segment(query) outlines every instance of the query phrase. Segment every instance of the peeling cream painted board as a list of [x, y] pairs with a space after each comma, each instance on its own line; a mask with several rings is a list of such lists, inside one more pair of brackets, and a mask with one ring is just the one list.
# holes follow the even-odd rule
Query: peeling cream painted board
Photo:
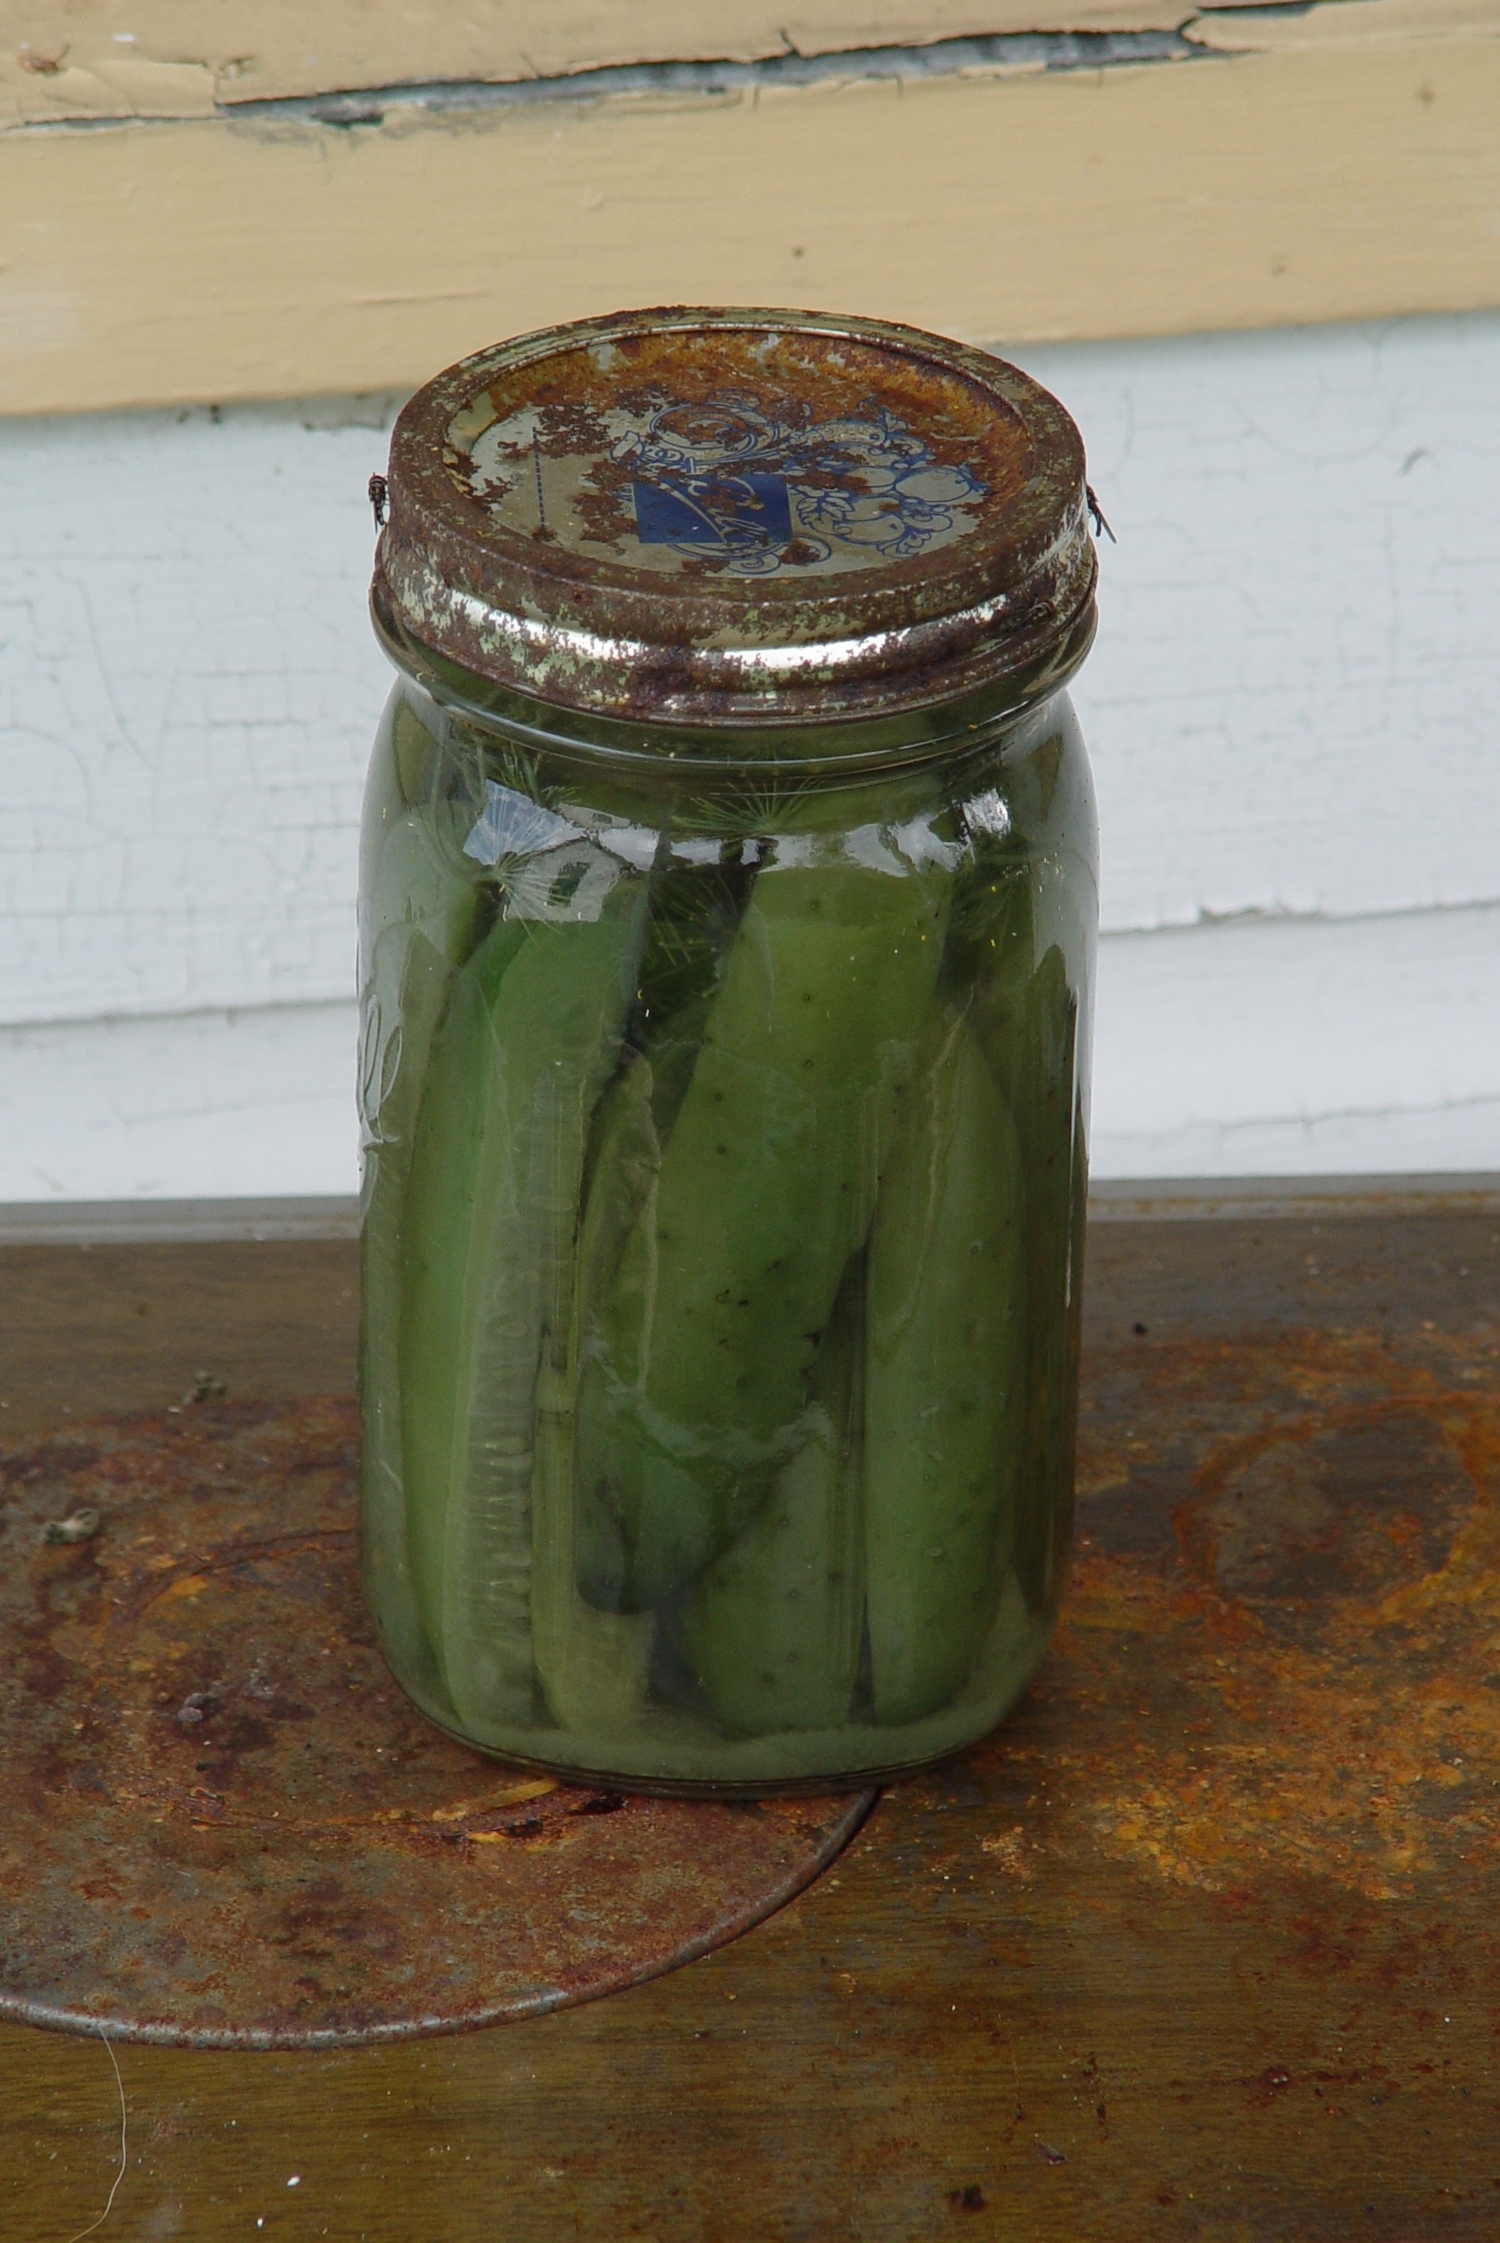
[[312, 14], [302, 0], [135, 1], [125, 21], [116, 0], [11, 0], [6, 51], [0, 54], [0, 124], [75, 118], [209, 114], [215, 105], [438, 81], [518, 82], [613, 66], [668, 61], [747, 61], [998, 34], [1179, 29], [1207, 44], [1247, 48], [1388, 38], [1429, 38], [1498, 24], [1496, 0], [1339, 0], [1282, 19], [1247, 0], [1210, 0], [1206, 8], [1186, 8], [1173, 0], [969, 0], [814, 0], [786, 8], [774, 0], [493, 0], [469, 0], [464, 8], [327, 0]]
[[871, 311], [977, 339], [1002, 334], [1015, 342], [1248, 327], [1500, 305], [1500, 39], [1473, 35], [1031, 78], [978, 77], [785, 89], [750, 97], [567, 104], [438, 120], [407, 110], [370, 129], [208, 122], [0, 135], [0, 409], [14, 413], [400, 388], [498, 335], [629, 302], [741, 300]]
[[1194, 41], [1220, 52], [1283, 52], [1319, 47], [1344, 47], [1367, 43], [1422, 42], [1478, 31], [1493, 35], [1500, 30], [1500, 9], [1495, 0], [1325, 0], [1325, 4], [1280, 6], [1273, 0], [1230, 0], [1230, 5], [1197, 15], [1184, 29]]
[[[1104, 923], [1117, 931], [1252, 911], [1337, 918], [1500, 900], [1499, 684], [1494, 616], [1500, 612], [1500, 316], [1472, 315], [1383, 326], [1082, 346], [1020, 355], [1077, 413], [1119, 546], [1104, 546], [1101, 637], [1075, 689], [1098, 777], [1104, 843]], [[365, 598], [373, 535], [364, 482], [384, 462], [388, 409], [374, 403], [359, 426], [306, 427], [292, 407], [8, 423], [0, 433], [0, 1019], [51, 1019], [342, 998], [351, 990], [356, 818], [368, 746], [389, 676], [368, 631]]]
[[1098, 1176], [1213, 1176], [1493, 1169], [1500, 1140], [1500, 907], [1387, 917], [1338, 924], [1255, 922], [1107, 939], [1101, 944], [1097, 1010], [1093, 1157]]
[[[315, 12], [292, 0], [135, 0], [125, 19], [116, 0], [10, 0], [0, 72], [0, 113], [20, 121], [113, 115], [207, 114], [214, 105], [431, 81], [522, 81], [602, 67], [675, 60], [757, 60], [793, 51], [805, 55], [996, 33], [1174, 28], [1202, 14], [1171, 0], [924, 0], [700, 0], [468, 0], [465, 6], [368, 5], [368, 0], [322, 0]], [[1429, 29], [1471, 21], [1476, 0], [1422, 0], [1422, 23]], [[1394, 0], [1345, 0], [1340, 13], [1382, 16]]]

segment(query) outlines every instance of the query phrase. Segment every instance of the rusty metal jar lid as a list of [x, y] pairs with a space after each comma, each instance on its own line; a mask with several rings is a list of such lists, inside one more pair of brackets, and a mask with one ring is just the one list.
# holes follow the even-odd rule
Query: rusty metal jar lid
[[1092, 636], [1095, 567], [1080, 433], [1056, 399], [1018, 369], [981, 351], [897, 325], [789, 311], [654, 309], [577, 323], [515, 339], [462, 361], [419, 390], [396, 421], [372, 599], [377, 626], [398, 660], [434, 655], [493, 685], [566, 710], [668, 724], [785, 725], [902, 712], [1010, 683], [1025, 700], [1072, 671]]

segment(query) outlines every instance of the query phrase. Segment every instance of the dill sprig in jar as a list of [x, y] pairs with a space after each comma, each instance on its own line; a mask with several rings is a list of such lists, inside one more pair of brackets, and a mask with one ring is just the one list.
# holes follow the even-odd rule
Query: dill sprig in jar
[[998, 359], [909, 329], [798, 313], [667, 310], [623, 315], [522, 338], [468, 359], [419, 391], [397, 421], [371, 604], [398, 678], [376, 744], [362, 843], [363, 1408], [365, 1577], [389, 1662], [406, 1691], [445, 1729], [506, 1759], [623, 1786], [750, 1791], [880, 1777], [929, 1762], [990, 1730], [1033, 1672], [1054, 1618], [1071, 1517], [1096, 854], [1092, 784], [1065, 688], [1093, 634], [1095, 567], [1079, 434], [1049, 394]]

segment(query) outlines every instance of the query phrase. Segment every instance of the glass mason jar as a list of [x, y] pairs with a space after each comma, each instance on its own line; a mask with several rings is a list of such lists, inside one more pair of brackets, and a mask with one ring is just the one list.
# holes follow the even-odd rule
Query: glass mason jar
[[372, 606], [398, 676], [374, 752], [361, 853], [364, 1541], [368, 1591], [397, 1680], [443, 1728], [505, 1759], [629, 1787], [752, 1792], [884, 1776], [933, 1761], [989, 1731], [1033, 1672], [1054, 1617], [1070, 1531], [1097, 842], [1089, 771], [1065, 686], [1093, 635], [1095, 567], [1080, 439], [1061, 407], [1013, 367], [912, 330], [791, 313], [655, 312], [564, 328], [483, 353], [430, 383], [397, 422]]

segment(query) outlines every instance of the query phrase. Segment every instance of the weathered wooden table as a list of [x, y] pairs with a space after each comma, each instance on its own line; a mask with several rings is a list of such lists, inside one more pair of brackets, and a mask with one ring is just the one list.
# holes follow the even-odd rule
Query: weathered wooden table
[[[709, 1958], [593, 2004], [464, 2036], [309, 2055], [118, 2047], [129, 2161], [102, 2236], [428, 2239], [657, 2237], [664, 2243], [911, 2243], [954, 2233], [1073, 2243], [1222, 2238], [1258, 2243], [1500, 2237], [1500, 1216], [1467, 1215], [1107, 1223], [1093, 1233], [1077, 1563], [1065, 1623], [1038, 1681], [1006, 1730], [962, 1763], [884, 1796], [846, 1851], [802, 1897]], [[0, 1256], [0, 1448], [173, 1399], [210, 1363], [239, 1396], [343, 1395], [351, 1383], [356, 1268], [343, 1243], [12, 1249]], [[0, 2235], [64, 2243], [98, 2217], [117, 2171], [121, 2107], [108, 2051], [93, 2039], [0, 2026]]]

